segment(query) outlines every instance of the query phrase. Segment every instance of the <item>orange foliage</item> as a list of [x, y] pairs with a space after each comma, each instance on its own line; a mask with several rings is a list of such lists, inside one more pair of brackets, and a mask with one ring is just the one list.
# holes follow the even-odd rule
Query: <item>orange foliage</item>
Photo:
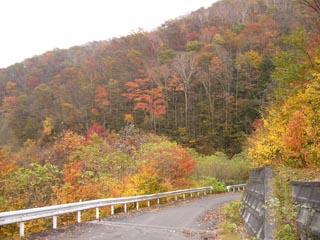
[[181, 182], [184, 182], [194, 171], [195, 161], [188, 152], [188, 150], [176, 144], [168, 142], [160, 142], [162, 143], [152, 144], [154, 143], [144, 145], [143, 149], [146, 148], [146, 150], [142, 150], [143, 153], [142, 158], [148, 161], [148, 165], [152, 167], [156, 174], [164, 181], [168, 180], [174, 187], [179, 187]]
[[125, 118], [124, 119], [127, 124], [132, 124], [134, 122], [134, 118], [132, 114], [125, 114]]
[[284, 144], [283, 149], [285, 154], [289, 160], [294, 161], [298, 164], [304, 164], [305, 166], [310, 164], [310, 158], [312, 157], [312, 153], [304, 147], [308, 144], [308, 138], [306, 130], [306, 117], [299, 111], [294, 113], [287, 125], [287, 128], [283, 138], [284, 138], [283, 142]]
[[5, 179], [5, 177], [16, 169], [17, 169], [17, 167], [15, 161], [11, 160], [7, 155], [3, 149], [0, 149], [0, 180], [3, 179]]
[[73, 131], [68, 131], [64, 132], [60, 139], [57, 140], [54, 144], [52, 150], [52, 154], [49, 161], [54, 164], [61, 166], [69, 161], [68, 159], [71, 153], [72, 153], [85, 143], [85, 138], [72, 132]]
[[152, 116], [156, 118], [166, 113], [166, 108], [164, 104], [164, 98], [162, 93], [162, 89], [159, 87], [153, 87], [154, 84], [152, 80], [148, 78], [142, 79], [137, 79], [133, 82], [126, 83], [128, 93], [122, 95], [135, 102], [134, 110], [141, 110], [151, 114]]
[[2, 105], [0, 109], [0, 112], [4, 114], [5, 117], [9, 118], [13, 116], [14, 110], [15, 110], [13, 106], [15, 106], [18, 102], [18, 101], [17, 97], [13, 96], [5, 96], [2, 101], [3, 101]]

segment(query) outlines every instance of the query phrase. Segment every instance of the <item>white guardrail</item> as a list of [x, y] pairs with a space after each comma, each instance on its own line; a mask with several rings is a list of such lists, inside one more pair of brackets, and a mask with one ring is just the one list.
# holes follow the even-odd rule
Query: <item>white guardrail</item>
[[13, 211], [0, 213], [0, 225], [6, 225], [15, 223], [19, 223], [20, 227], [19, 231], [22, 238], [24, 235], [24, 222], [31, 220], [40, 219], [42, 218], [53, 217], [53, 229], [57, 229], [58, 216], [63, 214], [77, 212], [77, 220], [79, 224], [81, 221], [81, 211], [91, 209], [96, 209], [96, 219], [99, 219], [99, 208], [109, 206], [111, 207], [111, 215], [115, 214], [114, 213], [114, 205], [124, 205], [124, 212], [127, 212], [127, 204], [132, 203], [136, 203], [136, 208], [139, 209], [139, 202], [147, 201], [148, 207], [150, 207], [150, 200], [157, 200], [157, 204], [160, 204], [160, 199], [167, 197], [174, 196], [176, 201], [181, 194], [184, 200], [186, 198], [186, 194], [190, 194], [190, 198], [195, 192], [199, 197], [202, 191], [205, 196], [208, 191], [212, 194], [213, 188], [212, 186], [210, 187], [196, 188], [190, 189], [173, 191], [147, 195], [128, 197], [114, 198], [94, 200], [52, 206]]
[[231, 185], [227, 186], [227, 190], [228, 192], [232, 191], [234, 192], [238, 190], [239, 191], [244, 190], [247, 184], [240, 184], [238, 185]]

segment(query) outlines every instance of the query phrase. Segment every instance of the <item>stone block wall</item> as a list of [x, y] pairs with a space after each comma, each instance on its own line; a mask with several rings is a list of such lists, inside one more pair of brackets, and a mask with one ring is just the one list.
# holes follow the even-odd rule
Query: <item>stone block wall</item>
[[300, 240], [315, 239], [320, 239], [320, 182], [291, 182], [293, 199], [297, 206], [298, 213], [297, 218], [298, 229], [300, 236]]
[[271, 168], [265, 167], [253, 170], [253, 171], [245, 189], [244, 194], [242, 201], [243, 205], [242, 216], [244, 220], [244, 224], [247, 231], [250, 236], [260, 239], [270, 240], [275, 238], [274, 237], [273, 213], [266, 207], [268, 202], [272, 199], [273, 195], [272, 186], [272, 182], [273, 172]]

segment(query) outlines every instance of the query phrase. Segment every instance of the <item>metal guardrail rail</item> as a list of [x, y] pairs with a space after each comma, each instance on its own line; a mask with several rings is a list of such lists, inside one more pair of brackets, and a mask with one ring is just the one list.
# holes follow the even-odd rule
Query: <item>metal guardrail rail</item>
[[228, 192], [233, 191], [234, 193], [237, 189], [239, 191], [244, 190], [247, 184], [239, 184], [237, 185], [231, 185], [227, 186], [227, 190]]
[[202, 191], [205, 196], [208, 191], [212, 194], [213, 188], [212, 186], [210, 187], [196, 188], [166, 192], [155, 194], [127, 197], [115, 198], [103, 199], [80, 202], [44, 207], [21, 210], [6, 212], [0, 212], [0, 225], [6, 225], [16, 223], [20, 223], [20, 227], [19, 231], [22, 238], [24, 235], [24, 222], [32, 220], [50, 217], [53, 217], [53, 229], [57, 229], [57, 216], [69, 213], [77, 212], [77, 220], [79, 224], [81, 221], [81, 211], [91, 209], [96, 209], [96, 219], [99, 219], [99, 208], [109, 206], [111, 207], [111, 215], [115, 214], [114, 213], [114, 205], [124, 205], [124, 212], [127, 212], [127, 204], [132, 203], [136, 203], [136, 208], [139, 209], [139, 202], [147, 201], [149, 208], [150, 206], [150, 200], [157, 200], [157, 203], [160, 204], [160, 199], [167, 197], [174, 196], [176, 201], [181, 194], [184, 200], [186, 198], [186, 194], [190, 194], [191, 198], [194, 192], [199, 196]]

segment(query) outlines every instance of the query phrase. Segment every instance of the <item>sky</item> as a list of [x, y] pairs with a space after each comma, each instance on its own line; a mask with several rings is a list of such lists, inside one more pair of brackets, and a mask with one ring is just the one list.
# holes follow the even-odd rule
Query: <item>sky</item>
[[173, 19], [191, 12], [203, 7], [210, 7], [216, 0], [0, 0], [0, 68], [4, 68], [28, 58], [32, 57], [57, 48], [63, 49], [78, 45], [82, 45], [92, 41], [107, 40], [116, 37], [125, 36], [140, 29], [147, 31], [153, 30], [158, 27], [167, 20]]

